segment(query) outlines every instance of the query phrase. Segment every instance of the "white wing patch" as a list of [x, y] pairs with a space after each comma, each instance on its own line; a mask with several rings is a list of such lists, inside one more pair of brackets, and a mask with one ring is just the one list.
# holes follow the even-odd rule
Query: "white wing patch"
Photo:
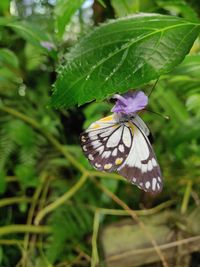
[[130, 148], [132, 139], [130, 131], [126, 126], [124, 129], [122, 140], [123, 142], [123, 144], [126, 144], [124, 145]]
[[119, 143], [121, 138], [123, 127], [119, 127], [112, 135], [111, 134], [107, 141], [106, 146], [107, 148], [114, 147], [118, 146]]

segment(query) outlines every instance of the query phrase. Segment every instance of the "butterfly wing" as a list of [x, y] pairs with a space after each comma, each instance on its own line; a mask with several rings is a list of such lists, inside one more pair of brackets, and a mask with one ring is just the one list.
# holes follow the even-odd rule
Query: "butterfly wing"
[[145, 135], [148, 136], [151, 134], [149, 129], [142, 119], [137, 115], [133, 118], [135, 119], [132, 119], [133, 123], [143, 132], [144, 132]]
[[93, 123], [86, 131], [81, 134], [80, 138], [83, 151], [86, 156], [91, 164], [97, 169], [101, 171], [107, 171], [109, 172], [117, 170], [117, 168], [123, 164], [129, 153], [132, 143], [132, 136], [130, 128], [118, 122], [116, 117], [113, 115], [111, 115]]
[[[129, 153], [126, 159], [122, 165], [117, 169], [118, 173], [128, 179], [131, 183], [135, 184], [140, 188], [145, 191], [153, 193], [153, 194], [158, 193], [162, 190], [163, 184], [160, 168], [157, 162], [155, 154], [147, 136], [144, 131], [144, 123], [143, 127], [139, 128], [138, 119], [136, 122], [134, 119], [126, 124], [130, 127], [132, 134], [133, 139], [131, 148]], [[146, 132], [147, 134], [147, 129]]]

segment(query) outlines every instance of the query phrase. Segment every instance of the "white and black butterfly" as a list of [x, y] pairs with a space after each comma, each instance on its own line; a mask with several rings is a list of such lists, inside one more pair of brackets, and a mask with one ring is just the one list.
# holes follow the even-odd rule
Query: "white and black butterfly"
[[89, 128], [83, 133], [82, 133], [80, 138], [83, 151], [89, 161], [97, 170], [102, 171], [111, 172], [116, 171], [132, 183], [136, 185], [142, 190], [153, 193], [153, 194], [158, 193], [162, 190], [163, 184], [160, 168], [157, 162], [155, 154], [148, 138], [150, 132], [148, 128], [141, 118], [136, 113], [134, 116], [120, 113], [115, 113], [112, 115], [101, 119], [91, 124]]

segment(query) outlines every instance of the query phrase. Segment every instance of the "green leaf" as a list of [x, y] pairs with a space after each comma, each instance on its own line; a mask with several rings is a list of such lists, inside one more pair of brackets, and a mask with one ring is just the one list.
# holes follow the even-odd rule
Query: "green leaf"
[[199, 21], [197, 13], [195, 11], [186, 1], [182, 0], [157, 0], [156, 3], [157, 3], [159, 7], [161, 7], [166, 10], [167, 10], [172, 14], [180, 15], [189, 20], [192, 21], [198, 22]]
[[62, 36], [65, 30], [65, 26], [70, 22], [71, 18], [74, 14], [81, 6], [83, 4], [84, 0], [72, 0], [74, 1], [68, 0], [58, 0], [56, 3], [55, 9], [56, 27], [58, 34], [59, 37], [63, 37]]
[[4, 64], [8, 67], [9, 66], [14, 68], [18, 68], [19, 66], [19, 62], [17, 56], [10, 50], [5, 48], [1, 48], [0, 51], [0, 66]]
[[105, 4], [104, 0], [97, 0], [99, 3], [100, 4], [105, 8], [106, 8], [106, 2]]
[[199, 33], [200, 28], [199, 24], [192, 23], [176, 17], [153, 14], [140, 14], [133, 16], [111, 21], [98, 27], [86, 36], [69, 52], [66, 63], [61, 69], [56, 82], [51, 104], [56, 107], [70, 107], [77, 104], [80, 105], [93, 100], [101, 100], [110, 95], [117, 92], [124, 92], [131, 88], [135, 88], [143, 85], [165, 73], [171, 71], [176, 65], [180, 63], [188, 52]]
[[52, 42], [50, 37], [49, 36], [42, 28], [35, 24], [25, 21], [19, 21], [8, 19], [0, 18], [0, 26], [3, 26], [11, 28], [13, 30], [21, 37], [32, 44], [33, 45], [38, 47], [41, 49], [48, 51], [54, 50], [55, 49], [55, 45]]
[[33, 166], [23, 165], [17, 165], [17, 167], [15, 169], [15, 173], [17, 176], [23, 188], [32, 187], [34, 187], [39, 183], [37, 178], [36, 175], [35, 170]]
[[139, 0], [112, 0], [111, 3], [114, 9], [117, 16], [120, 17], [124, 16], [138, 12], [139, 12]]
[[0, 14], [4, 13], [4, 14], [8, 13], [10, 4], [10, 0], [1, 0], [0, 3]]

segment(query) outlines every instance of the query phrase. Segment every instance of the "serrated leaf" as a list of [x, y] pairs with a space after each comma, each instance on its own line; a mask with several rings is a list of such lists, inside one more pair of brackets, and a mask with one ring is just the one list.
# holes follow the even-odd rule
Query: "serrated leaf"
[[71, 18], [74, 14], [81, 6], [83, 4], [84, 0], [72, 0], [74, 1], [68, 0], [58, 0], [56, 3], [55, 9], [56, 27], [59, 37], [63, 37], [62, 36], [65, 30], [65, 26], [70, 22]]
[[110, 95], [117, 92], [124, 92], [131, 88], [141, 86], [150, 81], [157, 78], [162, 74], [166, 73], [172, 70], [174, 66], [180, 63], [189, 51], [200, 30], [200, 25], [186, 21], [177, 17], [154, 14], [139, 14], [134, 16], [111, 21], [96, 28], [82, 39], [68, 54], [66, 63], [60, 71], [55, 85], [55, 89], [52, 98], [52, 105], [56, 107], [70, 107], [77, 104], [80, 105], [93, 100], [101, 100]]

